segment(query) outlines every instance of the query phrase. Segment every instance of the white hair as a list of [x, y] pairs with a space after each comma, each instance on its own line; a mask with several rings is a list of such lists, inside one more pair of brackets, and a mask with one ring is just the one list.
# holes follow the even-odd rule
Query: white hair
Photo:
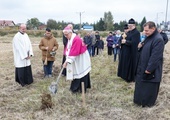
[[121, 31], [119, 30], [117, 30], [116, 33], [121, 33]]

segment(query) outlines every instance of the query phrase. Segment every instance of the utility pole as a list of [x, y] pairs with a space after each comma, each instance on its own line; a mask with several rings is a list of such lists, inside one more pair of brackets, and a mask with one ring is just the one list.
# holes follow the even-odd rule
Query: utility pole
[[84, 12], [79, 12], [80, 20], [80, 24], [79, 28], [81, 31], [81, 15], [85, 12], [83, 11]]
[[168, 6], [168, 0], [167, 0], [166, 9], [165, 22], [165, 27], [166, 31], [168, 29], [167, 26], [168, 28], [167, 22], [167, 18]]

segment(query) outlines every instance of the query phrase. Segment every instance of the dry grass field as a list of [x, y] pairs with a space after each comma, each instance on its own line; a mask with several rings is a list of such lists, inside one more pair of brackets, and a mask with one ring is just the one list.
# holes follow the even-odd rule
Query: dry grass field
[[34, 83], [26, 87], [22, 87], [15, 82], [13, 59], [12, 46], [12, 35], [0, 37], [0, 101], [0, 119], [3, 120], [166, 120], [170, 119], [170, 55], [170, 42], [166, 45], [164, 53], [164, 61], [163, 76], [160, 89], [159, 95], [155, 106], [150, 108], [144, 108], [134, 105], [133, 101], [134, 83], [125, 83], [122, 79], [118, 78], [116, 74], [117, 70], [117, 62], [113, 62], [113, 56], [108, 57], [106, 53], [106, 47], [103, 55], [91, 58], [92, 64], [91, 78], [92, 88], [88, 90], [85, 95], [86, 105], [84, 108], [82, 105], [82, 94], [72, 94], [69, 90], [70, 85], [70, 81], [65, 81], [65, 77], [61, 77], [58, 86], [58, 93], [52, 96], [53, 107], [50, 109], [41, 110], [41, 95], [45, 93], [50, 93], [48, 87], [51, 83], [51, 82], [55, 81], [59, 73], [61, 65], [63, 47], [62, 43], [61, 38], [57, 38], [60, 46], [56, 56], [56, 60], [53, 67], [54, 77], [49, 79], [43, 79], [43, 74], [41, 56], [41, 52], [38, 47], [40, 37], [30, 37], [33, 47], [34, 53], [34, 57], [31, 58], [33, 76], [34, 78]]

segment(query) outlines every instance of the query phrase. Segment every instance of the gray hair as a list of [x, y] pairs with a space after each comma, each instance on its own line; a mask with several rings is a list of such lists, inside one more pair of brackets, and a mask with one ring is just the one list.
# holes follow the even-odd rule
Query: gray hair
[[68, 33], [72, 33], [72, 30], [70, 29], [65, 29], [64, 28], [63, 33], [65, 32]]

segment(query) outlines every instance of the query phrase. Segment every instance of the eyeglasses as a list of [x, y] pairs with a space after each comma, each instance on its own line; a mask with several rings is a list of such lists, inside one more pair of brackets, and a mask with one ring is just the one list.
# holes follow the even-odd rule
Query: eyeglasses
[[68, 37], [69, 33], [63, 35], [66, 37]]

